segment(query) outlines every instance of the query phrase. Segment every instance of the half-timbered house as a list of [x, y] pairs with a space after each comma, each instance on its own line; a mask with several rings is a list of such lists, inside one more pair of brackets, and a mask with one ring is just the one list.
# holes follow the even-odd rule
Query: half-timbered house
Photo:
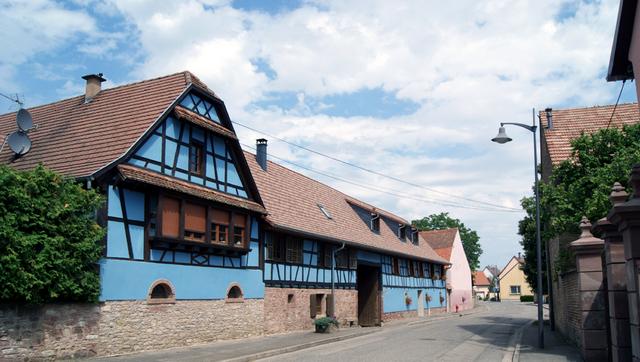
[[[102, 74], [85, 76], [87, 90], [84, 95], [29, 109], [38, 128], [28, 134], [32, 141], [31, 151], [18, 157], [7, 148], [0, 153], [0, 161], [18, 169], [29, 169], [40, 163], [103, 193], [107, 201], [96, 217], [107, 230], [99, 268], [101, 289], [96, 337], [100, 342], [95, 353], [105, 355], [300, 329], [312, 328], [313, 318], [334, 314], [343, 325], [378, 325], [386, 318], [423, 314], [425, 309], [446, 306], [446, 291], [441, 277], [445, 261], [432, 250], [407, 220], [358, 200], [266, 159], [266, 140], [258, 140], [258, 157], [242, 150], [223, 100], [189, 71], [176, 74], [102, 90]], [[15, 112], [0, 116], [0, 133], [7, 134], [15, 129]], [[331, 298], [332, 283], [335, 288], [335, 310]]]

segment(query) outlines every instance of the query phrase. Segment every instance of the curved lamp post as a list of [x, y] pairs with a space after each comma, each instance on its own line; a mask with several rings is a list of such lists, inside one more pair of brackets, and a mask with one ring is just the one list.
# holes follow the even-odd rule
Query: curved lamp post
[[544, 348], [544, 333], [543, 318], [542, 273], [541, 241], [540, 230], [540, 207], [539, 186], [537, 164], [537, 150], [536, 135], [537, 127], [535, 124], [535, 109], [533, 109], [533, 120], [532, 125], [527, 125], [520, 123], [501, 123], [497, 136], [491, 140], [496, 143], [503, 144], [513, 140], [507, 136], [504, 125], [514, 125], [529, 130], [533, 135], [534, 170], [536, 209], [536, 242], [537, 264], [537, 290], [538, 334], [538, 345], [540, 349]]

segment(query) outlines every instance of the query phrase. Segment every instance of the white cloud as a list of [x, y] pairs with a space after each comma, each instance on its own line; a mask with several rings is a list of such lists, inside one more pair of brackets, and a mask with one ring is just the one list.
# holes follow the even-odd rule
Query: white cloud
[[[508, 129], [516, 142], [500, 146], [490, 142], [500, 121], [531, 122], [531, 107], [587, 106], [612, 102], [612, 86], [603, 81], [615, 24], [618, 3], [614, 0], [579, 3], [573, 16], [557, 19], [557, 15], [569, 1], [414, 1], [392, 2], [380, 0], [305, 2], [301, 8], [272, 15], [261, 12], [247, 12], [232, 8], [229, 0], [172, 2], [108, 0], [104, 1], [76, 0], [80, 3], [86, 2], [108, 16], [122, 13], [133, 28], [121, 30], [140, 44], [142, 61], [133, 64], [132, 81], [187, 69], [194, 72], [223, 98], [234, 120], [354, 163], [453, 194], [513, 207], [523, 195], [530, 193], [532, 174], [531, 135], [524, 130]], [[57, 4], [42, 1], [14, 4], [0, 13], [0, 29], [6, 34], [0, 42], [0, 59], [11, 59], [16, 65], [41, 50], [51, 50], [76, 34], [95, 32], [95, 22], [83, 12], [66, 10]], [[479, 231], [485, 251], [482, 263], [503, 264], [518, 248], [517, 221], [522, 215], [481, 212], [401, 199], [310, 174], [349, 193], [413, 219], [433, 212], [448, 211]], [[326, 102], [320, 107], [310, 107], [306, 98], [350, 93], [367, 88], [379, 88], [420, 105], [414, 114], [378, 119], [368, 116], [334, 117], [316, 113], [335, 106]], [[463, 202], [352, 169], [272, 140], [269, 152], [300, 163], [353, 180], [423, 198]], [[273, 91], [299, 95], [297, 105], [290, 109], [256, 107], [254, 102], [267, 99]], [[84, 43], [80, 51], [99, 56], [104, 49], [95, 47], [96, 41], [105, 40], [109, 53], [117, 52], [113, 45], [124, 35], [103, 33]], [[277, 75], [271, 80], [250, 61], [258, 58], [266, 61]], [[259, 135], [237, 126], [242, 142], [252, 144]], [[0, 80], [12, 78], [12, 68], [0, 65]], [[25, 43], [21, 48], [9, 46], [17, 41]], [[110, 54], [122, 61], [124, 54]], [[78, 86], [69, 82], [67, 92]]]

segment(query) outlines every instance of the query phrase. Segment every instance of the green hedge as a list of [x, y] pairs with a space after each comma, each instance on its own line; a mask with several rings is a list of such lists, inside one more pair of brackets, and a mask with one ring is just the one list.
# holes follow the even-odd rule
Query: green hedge
[[532, 295], [522, 295], [524, 296], [520, 296], [520, 301], [523, 302], [534, 302], [534, 296]]
[[83, 189], [77, 182], [39, 166], [30, 171], [17, 171], [6, 166], [0, 166], [0, 302], [42, 303], [64, 301], [97, 301], [100, 291], [97, 263], [103, 252], [99, 242], [105, 235], [104, 230], [96, 222], [96, 211], [105, 201], [96, 191]]

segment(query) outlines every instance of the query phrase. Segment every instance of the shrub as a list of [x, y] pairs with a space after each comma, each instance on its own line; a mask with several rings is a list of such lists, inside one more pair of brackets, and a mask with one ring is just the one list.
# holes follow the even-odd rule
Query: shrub
[[520, 301], [523, 302], [533, 302], [534, 300], [534, 296], [532, 295], [524, 295], [520, 296]]
[[339, 326], [339, 322], [335, 318], [331, 317], [323, 317], [314, 320], [314, 325], [315, 325], [322, 328], [326, 328], [330, 326], [332, 324], [336, 326]]
[[60, 301], [96, 301], [100, 292], [97, 264], [102, 252], [99, 242], [105, 232], [96, 222], [95, 212], [103, 202], [102, 196], [92, 190], [84, 190], [78, 183], [39, 166], [30, 171], [17, 171], [6, 166], [0, 166], [0, 302], [13, 302], [40, 303]]

